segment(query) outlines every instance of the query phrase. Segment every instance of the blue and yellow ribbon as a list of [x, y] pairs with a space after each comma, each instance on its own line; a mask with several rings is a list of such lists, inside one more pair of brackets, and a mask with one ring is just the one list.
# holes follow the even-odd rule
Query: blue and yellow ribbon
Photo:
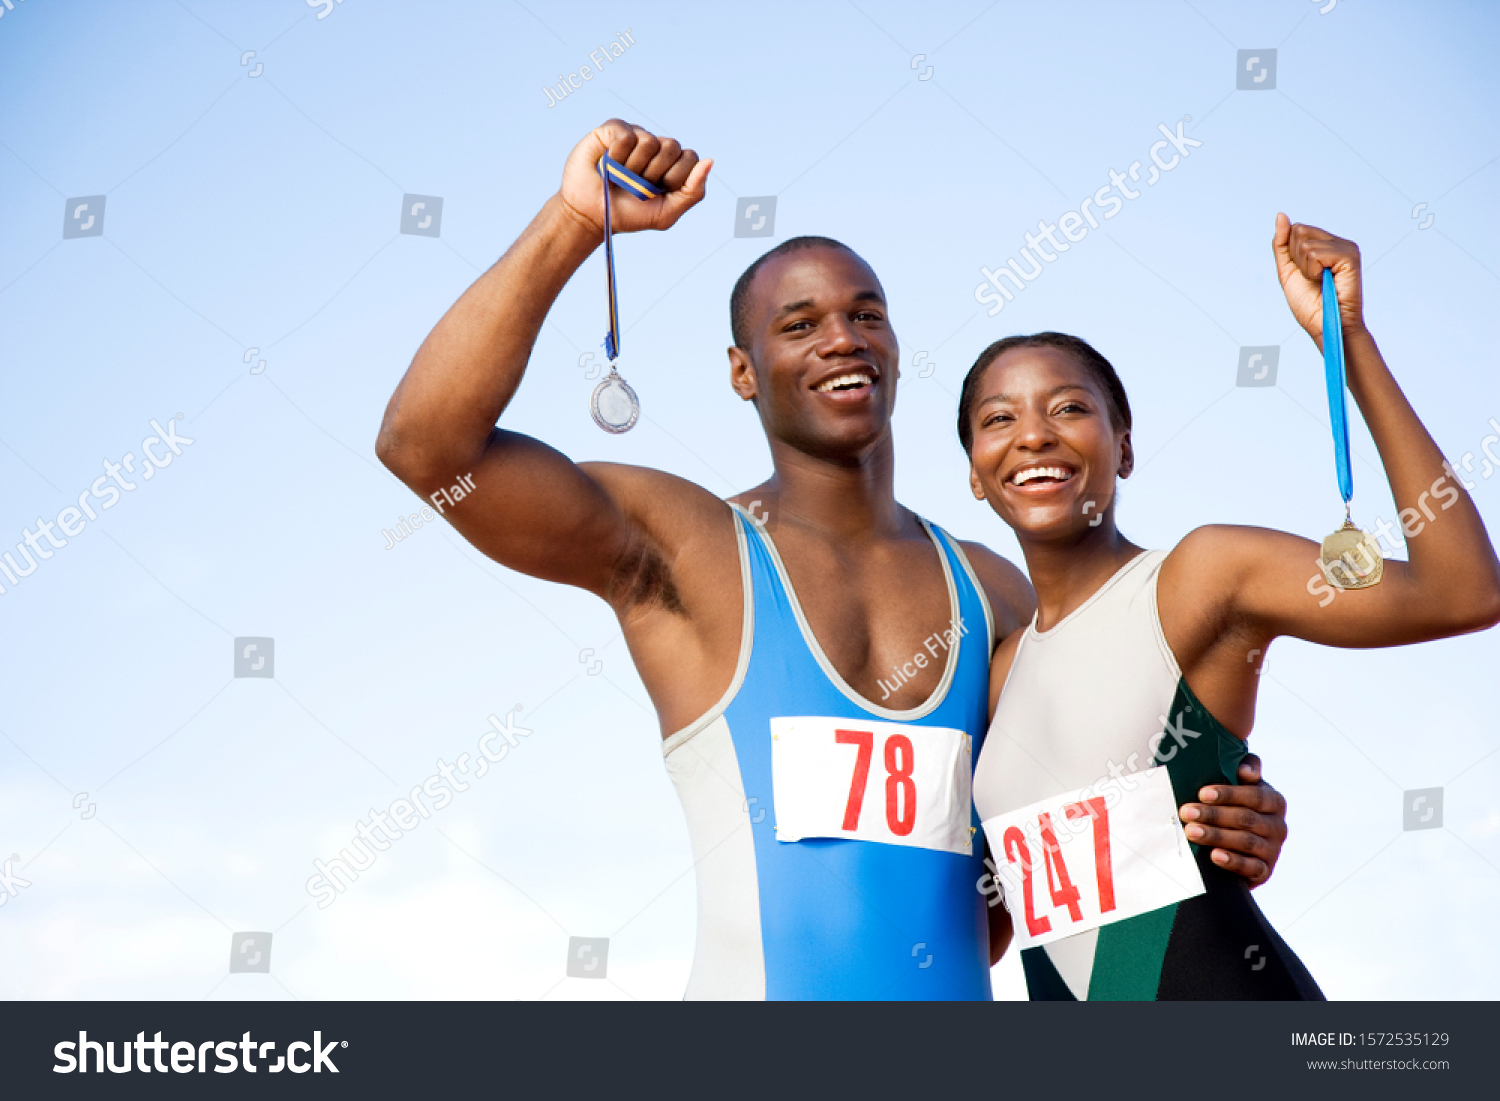
[[613, 257], [610, 185], [615, 184], [643, 201], [664, 194], [664, 190], [652, 184], [605, 154], [598, 163], [603, 189], [604, 215], [604, 238], [606, 257], [608, 312], [608, 329], [604, 343], [606, 354], [611, 363], [618, 357], [620, 344], [615, 270]]

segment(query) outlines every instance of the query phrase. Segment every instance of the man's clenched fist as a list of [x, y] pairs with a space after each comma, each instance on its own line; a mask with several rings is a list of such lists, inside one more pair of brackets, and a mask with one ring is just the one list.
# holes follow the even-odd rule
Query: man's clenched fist
[[625, 167], [665, 190], [666, 194], [643, 201], [625, 191], [613, 196], [612, 223], [613, 232], [631, 232], [646, 229], [666, 230], [704, 197], [712, 160], [700, 161], [695, 151], [683, 149], [675, 139], [658, 137], [643, 128], [612, 118], [588, 134], [571, 152], [565, 165], [559, 196], [566, 210], [601, 237], [603, 232], [603, 187], [597, 163], [606, 152]]

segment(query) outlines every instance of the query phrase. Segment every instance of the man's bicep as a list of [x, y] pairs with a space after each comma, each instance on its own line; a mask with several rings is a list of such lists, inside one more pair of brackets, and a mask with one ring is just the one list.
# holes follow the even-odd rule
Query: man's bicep
[[1007, 681], [1020, 641], [1022, 629], [1018, 628], [999, 642], [991, 659], [989, 679], [988, 717], [992, 720], [994, 716], [1000, 695]]
[[416, 484], [407, 483], [479, 550], [508, 568], [548, 581], [572, 585], [604, 596], [616, 565], [632, 542], [634, 526], [626, 510], [607, 488], [559, 451], [531, 437], [497, 428], [493, 430], [481, 455], [469, 470], [431, 471]]

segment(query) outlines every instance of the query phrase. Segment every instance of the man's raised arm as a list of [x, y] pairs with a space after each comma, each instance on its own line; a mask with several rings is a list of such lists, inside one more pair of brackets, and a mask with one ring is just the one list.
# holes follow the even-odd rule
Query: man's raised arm
[[585, 136], [568, 157], [561, 186], [506, 254], [465, 292], [426, 338], [388, 405], [375, 449], [381, 462], [424, 499], [466, 477], [470, 494], [444, 515], [477, 547], [510, 569], [606, 595], [617, 564], [627, 557], [634, 534], [629, 505], [619, 498], [632, 482], [626, 473], [603, 482], [538, 440], [494, 427], [517, 389], [545, 316], [568, 279], [602, 241], [604, 193], [597, 165], [604, 152], [667, 191], [645, 202], [622, 192], [613, 197], [612, 219], [615, 232], [668, 228], [703, 197], [710, 164], [674, 141], [612, 119]]

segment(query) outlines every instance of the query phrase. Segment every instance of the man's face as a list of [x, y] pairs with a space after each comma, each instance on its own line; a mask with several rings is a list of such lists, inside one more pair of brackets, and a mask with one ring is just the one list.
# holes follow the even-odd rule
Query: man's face
[[896, 394], [899, 357], [898, 341], [889, 323], [883, 291], [871, 268], [855, 255], [843, 249], [816, 247], [778, 256], [760, 268], [751, 284], [748, 322], [750, 349], [730, 348], [733, 384], [742, 398], [755, 400], [767, 435], [814, 456], [838, 459], [854, 458], [888, 435]]

